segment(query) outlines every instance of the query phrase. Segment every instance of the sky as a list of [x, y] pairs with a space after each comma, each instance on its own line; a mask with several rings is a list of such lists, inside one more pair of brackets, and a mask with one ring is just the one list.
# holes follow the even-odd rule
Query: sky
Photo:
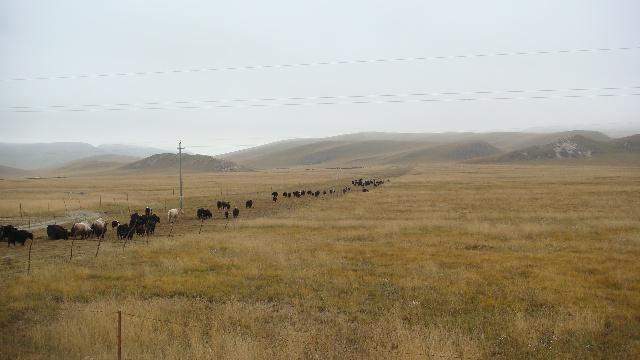
[[[0, 132], [3, 142], [80, 141], [94, 144], [117, 143], [174, 148], [178, 139], [202, 153], [221, 153], [278, 140], [299, 137], [321, 137], [361, 131], [417, 132], [482, 131], [565, 128], [636, 128], [640, 131], [640, 95], [640, 66], [640, 2], [636, 0], [599, 1], [581, 0], [428, 1], [424, 0], [278, 1], [65, 1], [1, 0], [0, 5]], [[311, 65], [265, 67], [265, 65], [307, 64]]]

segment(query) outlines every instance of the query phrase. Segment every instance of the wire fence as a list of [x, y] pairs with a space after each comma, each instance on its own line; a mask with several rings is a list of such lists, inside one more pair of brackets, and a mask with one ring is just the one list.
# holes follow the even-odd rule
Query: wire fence
[[640, 49], [640, 46], [632, 46], [605, 47], [595, 48], [578, 48], [570, 49], [503, 51], [433, 56], [401, 57], [393, 57], [362, 59], [353, 59], [274, 64], [223, 66], [211, 66], [164, 70], [151, 70], [128, 72], [108, 72], [85, 74], [70, 74], [27, 76], [0, 79], [0, 82], [12, 82], [58, 80], [68, 80], [92, 78], [97, 79], [125, 77], [137, 77], [176, 74], [231, 71], [254, 70], [281, 69], [301, 68], [321, 66], [359, 64], [399, 63], [437, 61], [446, 61], [495, 57], [556, 55], [569, 54], [625, 52]]
[[[136, 245], [148, 245], [153, 242], [156, 237], [173, 237], [174, 224], [170, 223], [155, 235], [146, 235], [130, 238], [119, 239], [114, 228], [113, 231], [114, 237], [105, 239], [97, 238], [58, 240], [49, 241], [41, 239], [28, 240], [24, 245], [26, 250], [7, 253], [0, 263], [0, 277], [15, 276], [24, 274], [28, 275], [33, 271], [62, 264], [73, 265], [81, 265], [87, 267], [96, 266], [98, 257], [106, 251], [115, 254], [126, 251], [127, 246]], [[260, 201], [281, 205], [277, 208], [271, 207], [265, 211], [271, 212], [281, 209], [291, 209], [305, 199], [332, 199], [344, 195], [348, 185], [331, 183], [320, 184], [302, 184], [291, 187], [287, 192], [301, 191], [318, 193], [318, 197], [313, 194], [308, 194], [297, 199], [293, 196], [288, 202], [281, 197], [271, 198], [271, 191], [229, 192], [226, 199], [233, 198], [237, 202], [239, 196], [245, 196], [257, 194], [268, 194], [269, 198]], [[235, 220], [230, 212], [225, 213], [225, 209], [217, 209], [221, 212], [217, 219], [225, 221], [224, 223], [213, 223], [225, 229], [229, 228], [229, 221]], [[199, 235], [202, 231], [205, 221], [201, 220], [199, 224]], [[309, 190], [318, 187], [324, 190]], [[282, 191], [277, 193], [282, 196]]]

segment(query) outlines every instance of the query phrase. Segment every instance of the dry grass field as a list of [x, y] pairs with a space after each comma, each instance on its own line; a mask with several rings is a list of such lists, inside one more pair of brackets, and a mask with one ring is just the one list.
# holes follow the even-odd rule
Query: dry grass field
[[[48, 241], [42, 230], [36, 231], [30, 274], [26, 274], [28, 247], [0, 247], [0, 359], [113, 359], [116, 355], [116, 310], [123, 311], [123, 352], [126, 359], [303, 358], [361, 359], [592, 358], [640, 358], [640, 167], [437, 165], [417, 168], [385, 168], [342, 170], [299, 170], [214, 174], [191, 174], [186, 177], [186, 214], [171, 232], [164, 216], [155, 236], [122, 246], [110, 230], [96, 258], [96, 240], [74, 242], [75, 256], [70, 260], [71, 241]], [[65, 216], [65, 211], [84, 209], [106, 213], [104, 218], [124, 220], [129, 212], [149, 204], [158, 212], [177, 203], [175, 175], [122, 175], [0, 182], [0, 218], [20, 219], [19, 204], [23, 205], [23, 221]], [[355, 176], [379, 176], [392, 181], [368, 193], [356, 192], [319, 199], [282, 199], [274, 205], [268, 193], [302, 188], [321, 189], [346, 183]], [[205, 206], [215, 209], [215, 200], [228, 199], [241, 206], [249, 197], [257, 202], [254, 210], [241, 209], [239, 220], [225, 222], [216, 210], [213, 220], [202, 225], [195, 218], [195, 208]]]

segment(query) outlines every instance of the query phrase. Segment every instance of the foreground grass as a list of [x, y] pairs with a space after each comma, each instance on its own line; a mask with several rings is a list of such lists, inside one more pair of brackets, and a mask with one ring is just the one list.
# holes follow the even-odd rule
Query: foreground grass
[[[116, 310], [124, 311], [124, 351], [127, 358], [630, 358], [640, 356], [640, 206], [640, 168], [596, 168], [443, 166], [413, 170], [375, 191], [292, 205], [261, 202], [253, 214], [243, 211], [241, 220], [226, 226], [221, 220], [206, 224], [198, 235], [199, 222], [186, 217], [168, 239], [166, 224], [149, 244], [134, 244], [124, 249], [112, 240], [104, 245], [97, 260], [86, 257], [70, 263], [55, 258], [38, 264], [31, 274], [1, 278], [0, 324], [6, 336], [0, 337], [1, 356], [8, 358], [114, 358]], [[286, 185], [330, 180], [331, 174], [320, 176], [295, 175]], [[254, 185], [246, 180], [242, 189], [265, 188], [258, 174]], [[194, 206], [208, 196], [205, 190], [187, 200]], [[2, 250], [1, 256], [25, 250]], [[48, 244], [65, 250], [68, 244]]]

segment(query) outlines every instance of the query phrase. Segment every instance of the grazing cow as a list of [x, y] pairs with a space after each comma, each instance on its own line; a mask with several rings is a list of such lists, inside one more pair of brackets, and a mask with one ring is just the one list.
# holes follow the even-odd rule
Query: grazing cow
[[128, 237], [131, 239], [133, 235], [133, 230], [131, 233], [131, 237], [129, 237], [129, 233], [130, 233], [128, 224], [122, 224], [117, 226], [117, 234], [120, 239], [124, 239]]
[[216, 204], [218, 210], [220, 210], [222, 207], [222, 202], [218, 200]]
[[211, 219], [213, 216], [210, 210], [208, 209], [200, 208], [198, 209], [197, 210], [197, 217], [200, 221], [201, 220]]
[[320, 191], [318, 189], [314, 194], [315, 197], [318, 197], [320, 195]]
[[9, 236], [15, 231], [18, 231], [18, 229], [11, 225], [6, 225], [4, 226], [0, 226], [0, 240], [9, 240]]
[[149, 207], [146, 207], [145, 210], [145, 215], [149, 216], [150, 214], [151, 216], [152, 211], [153, 210]]
[[231, 206], [229, 202], [225, 201], [219, 201], [218, 200], [217, 205], [218, 210], [225, 209], [230, 209]]
[[237, 218], [239, 214], [239, 210], [238, 208], [234, 208], [232, 213], [233, 217], [233, 218]]
[[147, 219], [145, 226], [145, 229], [146, 235], [153, 235], [155, 231], [155, 227], [157, 223], [160, 223], [160, 218], [159, 216], [155, 214], [151, 214]]
[[275, 191], [271, 193], [272, 197], [277, 197], [278, 195], [279, 194]]
[[72, 226], [71, 231], [71, 236], [77, 239], [79, 235], [81, 239], [85, 239], [91, 236], [92, 232], [91, 226], [88, 223], [84, 222], [79, 222], [81, 223], [76, 223]]
[[119, 224], [120, 223], [116, 220], [113, 220], [111, 223], [112, 228], [117, 228]]
[[66, 240], [69, 238], [70, 232], [66, 229], [63, 227], [59, 225], [48, 225], [47, 228], [47, 234], [49, 239], [53, 240], [57, 240], [62, 239]]
[[364, 188], [363, 187], [362, 192], [368, 192], [370, 191], [366, 188]]
[[11, 243], [12, 244], [16, 247], [16, 242], [20, 243], [23, 247], [24, 246], [28, 238], [29, 239], [33, 240], [33, 235], [32, 233], [25, 230], [14, 230], [9, 233], [8, 238], [8, 245], [9, 247]]
[[168, 222], [172, 224], [172, 223], [178, 219], [179, 215], [183, 213], [182, 209], [178, 209], [174, 208], [169, 210], [167, 215], [168, 219]]
[[106, 223], [100, 218], [96, 220], [91, 224], [92, 234], [98, 238], [102, 238], [103, 240], [105, 233], [106, 235], [107, 228]]
[[322, 195], [326, 195], [327, 193], [326, 189], [325, 191], [324, 189]]
[[247, 200], [245, 204], [245, 207], [248, 209], [252, 208], [253, 204], [253, 200]]

